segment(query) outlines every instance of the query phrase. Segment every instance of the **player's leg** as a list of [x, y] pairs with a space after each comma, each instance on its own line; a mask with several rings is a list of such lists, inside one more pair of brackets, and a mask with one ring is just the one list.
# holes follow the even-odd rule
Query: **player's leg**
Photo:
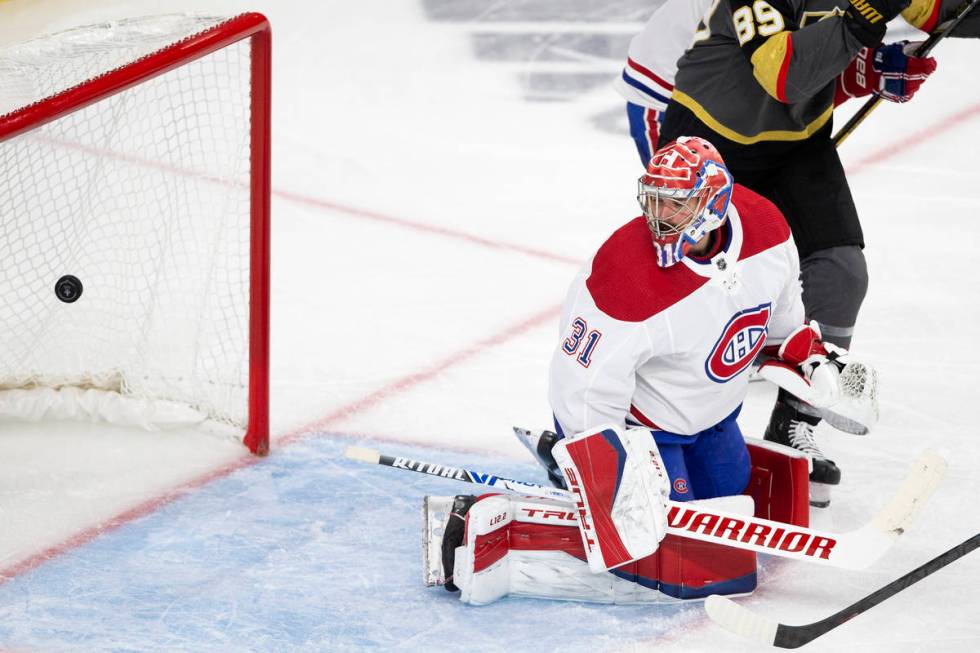
[[808, 527], [810, 514], [809, 495], [809, 457], [793, 448], [753, 438], [746, 441], [752, 465], [750, 481], [745, 493], [752, 497], [755, 505], [755, 516], [798, 526]]
[[[805, 302], [808, 318], [817, 320], [824, 340], [849, 350], [858, 313], [865, 297], [868, 285], [868, 272], [862, 249], [856, 245], [842, 245], [814, 251], [801, 260], [801, 273], [805, 296]], [[841, 288], [847, 288], [849, 292], [841, 292]]]
[[[689, 444], [682, 447], [685, 461], [682, 472], [674, 471], [672, 479], [685, 479], [686, 497], [697, 502], [725, 502], [726, 509], [802, 526], [809, 525], [807, 458], [793, 449], [757, 441], [748, 447], [735, 420], [737, 411], [726, 420], [688, 440]], [[697, 599], [712, 594], [743, 594], [753, 591], [757, 582], [757, 561], [753, 553], [728, 547], [668, 535], [654, 556], [638, 561], [635, 570], [639, 584], [652, 577], [658, 578], [661, 593], [680, 599]], [[665, 463], [670, 455], [663, 455], [672, 445], [663, 445], [660, 450]]]
[[744, 438], [736, 421], [741, 408], [741, 406], [723, 420], [714, 426], [699, 433], [696, 439], [690, 444], [684, 447], [684, 459], [693, 493], [693, 498], [704, 499], [742, 494], [748, 484], [752, 468], [752, 464]]
[[[465, 506], [464, 529], [452, 528], [452, 520], [444, 527], [426, 527], [426, 536], [438, 537], [441, 533], [441, 569], [429, 568], [427, 576], [437, 584], [440, 576], [446, 579], [445, 586], [451, 591], [459, 590], [462, 602], [483, 605], [510, 595], [607, 603], [643, 603], [664, 601], [655, 575], [643, 583], [637, 582], [634, 561], [612, 572], [595, 573], [590, 569], [577, 523], [577, 507], [569, 502], [561, 502], [508, 495], [485, 495], [480, 497], [457, 497], [453, 507]], [[438, 559], [433, 545], [427, 545], [427, 565]], [[433, 497], [428, 497], [426, 505], [434, 504]]]
[[[690, 487], [687, 457], [692, 442], [697, 443], [699, 436], [678, 435], [662, 431], [652, 431], [671, 483], [671, 500], [680, 501], [738, 494], [744, 489], [750, 467], [748, 455], [736, 421], [740, 409], [735, 411], [718, 425], [702, 432], [717, 448], [716, 455], [710, 458], [711, 469], [698, 468], [697, 472], [706, 488], [696, 497]], [[550, 430], [536, 431], [514, 428], [515, 434], [548, 473], [549, 478], [556, 487], [566, 488], [551, 450], [563, 436]], [[710, 457], [701, 456], [694, 463], [700, 466]], [[714, 433], [724, 433], [726, 438], [714, 437]]]
[[[722, 422], [693, 436], [673, 436], [663, 433], [654, 433], [672, 484], [672, 499], [681, 501], [696, 500], [725, 501], [744, 514], [754, 514], [753, 500], [742, 494], [748, 484], [752, 468], [748, 451], [736, 421], [738, 409]], [[743, 594], [753, 591], [757, 584], [757, 556], [750, 551], [668, 535], [655, 555], [661, 593], [680, 599], [702, 598], [710, 594]], [[641, 573], [652, 561], [638, 566]], [[673, 444], [661, 444], [663, 440]]]
[[[460, 591], [460, 600], [480, 606], [510, 595], [607, 603], [642, 603], [703, 598], [710, 594], [745, 594], [756, 586], [756, 555], [752, 552], [668, 535], [655, 553], [606, 572], [594, 573], [589, 566], [577, 523], [577, 509], [574, 504], [506, 495], [487, 495], [480, 497], [456, 497], [453, 513], [461, 505], [465, 511], [462, 528], [449, 528], [453, 524], [426, 529], [425, 534], [439, 540], [427, 545], [427, 576], [437, 585], [441, 577], [449, 591]], [[752, 499], [744, 495], [707, 500], [717, 510], [752, 515]], [[433, 505], [438, 498], [429, 497], [426, 505]]]
[[800, 255], [804, 305], [808, 319], [820, 323], [823, 340], [848, 349], [859, 311], [868, 287], [868, 272], [862, 249], [864, 245], [863, 232], [839, 156], [829, 136], [829, 130], [822, 130], [821, 134], [804, 143], [794, 154], [767, 171], [766, 179], [752, 179], [745, 182], [747, 186], [760, 185], [758, 191], [773, 202], [781, 210], [790, 226]]
[[[654, 438], [664, 462], [667, 473], [672, 482], [671, 499], [677, 501], [683, 501], [695, 498], [688, 492], [687, 471], [685, 466], [683, 445], [690, 443], [691, 437], [656, 431]], [[516, 427], [514, 429], [515, 435], [547, 472], [550, 480], [556, 487], [567, 489], [566, 485], [553, 455], [552, 450], [557, 442], [565, 437], [556, 421], [556, 431], [533, 431]], [[628, 421], [627, 426], [637, 426]]]
[[815, 507], [828, 507], [830, 502], [830, 487], [840, 484], [841, 472], [837, 465], [822, 452], [815, 439], [815, 429], [822, 419], [813, 409], [781, 389], [778, 394], [776, 402], [764, 435], [764, 440], [791, 447], [808, 455], [812, 462], [813, 470], [810, 474], [810, 504]]
[[[447, 525], [437, 525], [443, 536], [440, 555], [430, 550], [429, 559], [439, 560], [448, 577], [447, 588], [460, 587], [463, 601], [480, 604], [490, 602], [508, 594], [618, 603], [702, 598], [712, 593], [743, 594], [755, 588], [756, 558], [754, 553], [672, 536], [663, 538], [658, 552], [599, 575], [590, 572], [577, 525], [575, 507], [571, 504], [495, 495], [462, 501], [458, 497]], [[695, 499], [687, 471], [685, 448], [699, 437], [657, 432], [655, 439], [665, 472], [671, 481], [671, 499], [682, 501]], [[732, 441], [712, 440], [717, 449], [713, 461], [715, 470], [737, 468], [741, 470], [719, 486], [721, 491], [738, 483], [735, 494], [746, 485], [748, 460], [737, 426], [734, 435], [741, 447], [728, 446]], [[552, 432], [535, 432], [515, 428], [515, 433], [549, 472], [554, 462], [550, 449], [559, 438]], [[753, 514], [753, 500], [746, 496], [729, 496], [710, 500], [721, 503], [721, 509], [748, 515]], [[735, 451], [738, 463], [726, 466], [722, 458]], [[442, 570], [432, 570], [429, 577], [436, 578]], [[465, 530], [459, 519], [465, 514]]]
[[[792, 230], [801, 257], [802, 298], [808, 318], [827, 326], [827, 341], [847, 348], [867, 289], [867, 271], [863, 254], [863, 234], [841, 162], [830, 138], [830, 130], [826, 128], [799, 147], [791, 156], [762, 172], [756, 171], [736, 178], [772, 201], [783, 213]], [[798, 400], [787, 392], [780, 390], [765, 436], [766, 440], [789, 446], [808, 454], [814, 463], [811, 479], [811, 505], [822, 508], [830, 504], [830, 487], [840, 483], [841, 469], [817, 446], [815, 429], [821, 418], [817, 410]]]
[[646, 167], [658, 145], [660, 123], [662, 119], [663, 113], [655, 109], [627, 102], [627, 114], [631, 136], [637, 149], [643, 167]]
[[[685, 600], [700, 599], [712, 594], [739, 595], [753, 592], [757, 585], [757, 558], [754, 552], [667, 534], [654, 554], [617, 570], [623, 577], [630, 578], [625, 574], [636, 574], [632, 579], [639, 584], [650, 583], [649, 579], [655, 578], [660, 592], [668, 597]], [[753, 502], [751, 497], [739, 495], [706, 499], [691, 500], [697, 504], [709, 504], [719, 509], [748, 516], [753, 514]]]
[[674, 501], [689, 501], [696, 498], [690, 487], [689, 475], [686, 465], [683, 445], [690, 441], [691, 436], [683, 436], [659, 431], [654, 433], [654, 438], [663, 461], [665, 470], [671, 483], [671, 490], [670, 499]]
[[[621, 603], [703, 598], [710, 593], [739, 594], [751, 591], [756, 583], [756, 560], [753, 553], [667, 535], [656, 553], [604, 574], [589, 572], [573, 505], [544, 500], [496, 495], [477, 497], [427, 497], [426, 506], [441, 505], [442, 521], [429, 515], [425, 531], [428, 585], [440, 584], [446, 572], [450, 581], [466, 586], [461, 598], [472, 603], [486, 603], [510, 594], [565, 599]], [[733, 416], [696, 437], [657, 432], [661, 457], [672, 483], [674, 500], [696, 500], [695, 482], [708, 494], [736, 492], [747, 484], [746, 446]], [[790, 448], [759, 442], [748, 447], [751, 469], [750, 496], [727, 496], [700, 500], [716, 503], [721, 510], [750, 514], [804, 526], [808, 525], [806, 457]], [[694, 473], [687, 469], [687, 458], [695, 464]]]

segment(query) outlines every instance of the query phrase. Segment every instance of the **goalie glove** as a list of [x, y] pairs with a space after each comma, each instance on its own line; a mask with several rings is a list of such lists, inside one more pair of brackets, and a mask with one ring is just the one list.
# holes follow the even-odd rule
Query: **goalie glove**
[[578, 524], [590, 570], [595, 574], [653, 554], [666, 534], [670, 484], [657, 447], [648, 429], [632, 429], [622, 432], [618, 427], [609, 425], [558, 441], [552, 452], [570, 492], [574, 498], [579, 519]]
[[803, 325], [791, 333], [778, 349], [778, 360], [767, 360], [760, 365], [759, 375], [786, 390], [799, 399], [818, 409], [822, 418], [836, 428], [846, 432], [863, 435], [869, 432], [878, 419], [877, 372], [870, 365], [855, 359], [847, 350], [822, 341], [819, 326], [814, 320], [808, 325]]

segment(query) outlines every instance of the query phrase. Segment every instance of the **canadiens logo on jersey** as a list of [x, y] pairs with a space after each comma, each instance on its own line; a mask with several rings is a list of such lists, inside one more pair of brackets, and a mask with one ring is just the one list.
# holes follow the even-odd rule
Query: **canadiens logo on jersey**
[[732, 379], [748, 367], [754, 360], [765, 344], [771, 312], [771, 303], [767, 303], [736, 313], [727, 323], [705, 362], [705, 371], [709, 378], [718, 383], [724, 383]]

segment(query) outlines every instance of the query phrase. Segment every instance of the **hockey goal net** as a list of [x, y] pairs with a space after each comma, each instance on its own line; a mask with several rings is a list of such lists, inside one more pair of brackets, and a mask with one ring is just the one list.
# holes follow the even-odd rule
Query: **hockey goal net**
[[0, 394], [0, 415], [17, 418], [80, 418], [152, 427], [187, 425], [236, 433], [254, 453], [264, 453], [268, 446], [269, 151], [270, 37], [268, 21], [257, 13], [229, 18], [175, 15], [123, 20], [79, 28], [0, 49]]

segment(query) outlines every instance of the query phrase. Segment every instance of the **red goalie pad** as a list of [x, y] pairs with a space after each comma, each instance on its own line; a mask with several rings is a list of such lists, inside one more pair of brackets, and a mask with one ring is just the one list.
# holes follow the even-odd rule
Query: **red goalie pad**
[[746, 443], [751, 459], [752, 469], [749, 484], [743, 493], [752, 497], [755, 504], [755, 516], [809, 528], [809, 460], [805, 454], [789, 447], [753, 438], [747, 438]]
[[[757, 561], [755, 552], [668, 535], [655, 553], [599, 575], [591, 572], [578, 528], [579, 510], [572, 504], [500, 495], [484, 495], [468, 513], [464, 546], [456, 551], [466, 561], [463, 570], [457, 563], [456, 572], [462, 572], [463, 600], [481, 605], [509, 594], [550, 598], [622, 603], [657, 601], [659, 594], [681, 599], [700, 599], [712, 594], [747, 594], [756, 588]], [[805, 455], [788, 447], [750, 439], [748, 446], [752, 462], [752, 476], [745, 493], [754, 500], [755, 516], [807, 527], [809, 523], [809, 462]], [[746, 496], [706, 500], [726, 503], [727, 511], [751, 512]], [[493, 497], [496, 504], [482, 502]]]

